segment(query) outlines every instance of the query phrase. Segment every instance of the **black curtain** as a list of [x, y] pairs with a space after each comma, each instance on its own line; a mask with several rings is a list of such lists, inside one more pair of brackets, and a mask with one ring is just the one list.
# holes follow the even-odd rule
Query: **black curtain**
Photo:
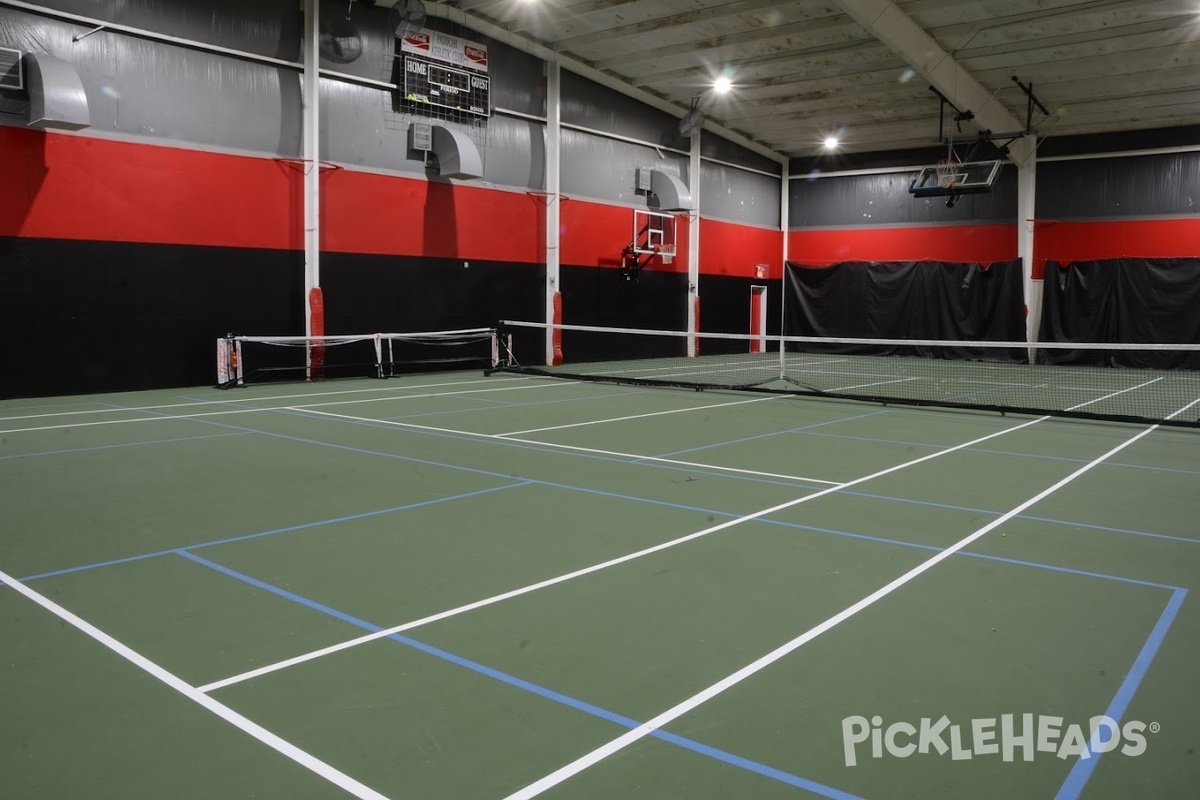
[[[785, 331], [786, 335], [906, 340], [989, 341], [1024, 341], [1024, 316], [1021, 264], [1019, 260], [989, 264], [925, 261], [887, 262], [846, 262], [824, 267], [808, 267], [789, 262], [786, 270], [785, 307]], [[966, 358], [984, 357], [979, 348], [942, 347], [928, 350], [923, 355]], [[841, 348], [858, 352], [890, 353], [913, 352], [909, 347]], [[985, 357], [1020, 358], [1019, 352], [993, 351]]]
[[[1118, 259], [1062, 263], [1049, 261], [1045, 272], [1041, 337], [1042, 342], [1184, 344], [1200, 343], [1200, 259]], [[1059, 362], [1084, 363], [1151, 368], [1200, 368], [1200, 354], [1175, 352], [1082, 350], [1049, 354], [1048, 359]]]

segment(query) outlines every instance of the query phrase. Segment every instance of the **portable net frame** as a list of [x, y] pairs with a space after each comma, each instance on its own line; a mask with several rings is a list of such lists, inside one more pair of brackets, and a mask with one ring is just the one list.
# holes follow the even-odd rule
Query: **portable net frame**
[[406, 373], [470, 367], [489, 369], [497, 365], [498, 351], [496, 332], [492, 327], [461, 330], [314, 336], [228, 336], [217, 340], [217, 387], [229, 388], [262, 381], [313, 380], [344, 377], [390, 378]]
[[[730, 389], [810, 395], [883, 403], [988, 410], [1013, 413], [1200, 426], [1200, 345], [1098, 344], [866, 339], [704, 333], [595, 327], [507, 321], [500, 324], [501, 367], [507, 371], [580, 380], [705, 389]], [[561, 331], [564, 362], [561, 366], [543, 366], [547, 331]], [[698, 354], [689, 357], [689, 341]]]

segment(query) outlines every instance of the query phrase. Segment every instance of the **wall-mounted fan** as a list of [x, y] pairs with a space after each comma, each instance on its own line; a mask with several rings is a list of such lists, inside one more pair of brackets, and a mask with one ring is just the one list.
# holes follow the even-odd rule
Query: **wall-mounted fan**
[[689, 137], [702, 129], [705, 120], [705, 116], [698, 106], [699, 98], [693, 98], [690, 110], [679, 120], [679, 131], [682, 136]]
[[396, 37], [402, 38], [423, 28], [427, 17], [427, 9], [423, 0], [397, 0], [389, 15], [389, 26]]
[[[322, 6], [319, 21], [319, 52], [322, 59], [339, 64], [346, 64], [354, 62], [363, 54], [363, 44], [361, 35], [352, 18], [353, 2], [349, 2], [343, 12], [336, 6]], [[368, 8], [374, 5], [374, 0], [358, 0], [358, 2]]]

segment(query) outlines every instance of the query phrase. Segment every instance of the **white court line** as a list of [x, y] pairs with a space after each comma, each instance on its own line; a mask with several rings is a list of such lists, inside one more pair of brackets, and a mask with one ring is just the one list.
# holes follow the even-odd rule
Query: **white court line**
[[[670, 541], [498, 595], [444, 611], [436, 614], [359, 637], [201, 686], [198, 691], [209, 692], [382, 638], [461, 614], [639, 558], [826, 495], [983, 442], [1049, 419], [1043, 416], [909, 461], [845, 483], [835, 483], [818, 492], [689, 534]], [[392, 421], [388, 423], [401, 427], [471, 435], [507, 442], [520, 442], [538, 445], [550, 444], [534, 440], [502, 439], [490, 434], [474, 434]], [[373, 423], [379, 421], [368, 418], [359, 418], [325, 412], [311, 411], [307, 413], [347, 420]], [[652, 458], [562, 445], [567, 449], [618, 455], [633, 458]], [[653, 459], [673, 463], [688, 463], [661, 459]], [[704, 467], [712, 465], [694, 465]]]
[[651, 417], [748, 404], [778, 399], [784, 395], [778, 395], [767, 397], [761, 397], [745, 400], [647, 413], [573, 423], [495, 434], [496, 437], [506, 437], [557, 430], [639, 419]]
[[880, 385], [885, 385], [918, 380], [917, 376], [890, 380], [876, 381], [876, 382], [839, 387], [824, 391], [836, 392], [859, 388], [865, 388]]
[[[91, 422], [71, 423], [0, 430], [0, 434], [31, 432], [150, 422], [176, 421], [219, 416], [287, 410], [306, 410], [312, 408], [343, 405], [357, 405], [369, 403], [495, 392], [554, 388], [578, 384], [572, 381], [482, 389], [473, 389], [448, 392], [432, 392], [417, 394], [391, 395], [387, 397], [331, 401], [301, 405], [240, 408], [190, 414], [165, 415], [114, 420], [103, 420]], [[112, 409], [112, 411], [128, 412], [151, 411], [150, 407], [144, 408]], [[449, 384], [431, 384], [432, 387]]]
[[764, 357], [761, 363], [753, 363], [748, 365], [719, 368], [712, 367], [704, 368], [690, 368], [685, 370], [681, 367], [672, 367], [665, 365], [634, 369], [589, 370], [588, 374], [611, 376], [619, 376], [650, 373], [656, 374], [649, 376], [653, 379], [657, 374], [666, 378], [695, 375], [708, 375], [735, 372], [744, 372], [770, 370], [777, 374], [779, 365], [777, 359]]
[[409, 386], [396, 386], [270, 396], [262, 397], [236, 397], [232, 394], [226, 399], [210, 401], [197, 401], [149, 406], [68, 411], [18, 416], [0, 416], [0, 423], [22, 420], [69, 416], [131, 412], [156, 411], [167, 409], [224, 405], [247, 402], [262, 402], [331, 396], [361, 393], [374, 393], [388, 391], [396, 391], [400, 392], [417, 389], [464, 385], [487, 382], [527, 380], [531, 379], [525, 376], [501, 378], [487, 378], [474, 380], [421, 384]]
[[1156, 429], [1156, 424], [1141, 432], [952, 545], [835, 615], [707, 688], [695, 694], [636, 728], [614, 739], [509, 796], [504, 800], [529, 800], [647, 736], [660, 728], [724, 692], [879, 601], [1035, 504]]
[[400, 427], [420, 431], [483, 439], [497, 442], [526, 444], [549, 448], [616, 457], [636, 461], [644, 461], [698, 469], [727, 472], [732, 474], [774, 478], [798, 482], [831, 485], [840, 485], [834, 481], [732, 467], [617, 451], [562, 444], [553, 442], [517, 438], [510, 434], [490, 434], [466, 430], [450, 429], [394, 420], [363, 417], [316, 410], [311, 408], [296, 406], [283, 410], [295, 410], [314, 415], [353, 422]]
[[362, 800], [386, 800], [385, 796], [320, 760], [190, 685], [177, 676], [112, 637], [81, 618], [5, 573], [0, 571], [0, 581], [192, 701], [254, 738], [329, 782]]
[[1040, 417], [876, 472], [860, 478], [833, 486], [741, 517], [723, 522], [690, 534], [637, 551], [516, 589], [437, 613], [423, 618], [365, 635], [236, 675], [199, 687], [199, 691], [209, 692], [402, 632], [491, 605], [631, 561], [816, 499], [849, 487], [854, 486], [981, 443], [1035, 424], [1048, 418]]

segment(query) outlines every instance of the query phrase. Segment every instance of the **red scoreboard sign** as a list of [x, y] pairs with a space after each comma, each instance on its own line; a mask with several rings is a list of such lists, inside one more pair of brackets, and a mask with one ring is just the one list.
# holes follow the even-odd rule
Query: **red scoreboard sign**
[[490, 79], [488, 75], [488, 52], [486, 46], [449, 35], [423, 29], [400, 39], [403, 58], [403, 98], [410, 103], [436, 106], [477, 116], [491, 116]]

